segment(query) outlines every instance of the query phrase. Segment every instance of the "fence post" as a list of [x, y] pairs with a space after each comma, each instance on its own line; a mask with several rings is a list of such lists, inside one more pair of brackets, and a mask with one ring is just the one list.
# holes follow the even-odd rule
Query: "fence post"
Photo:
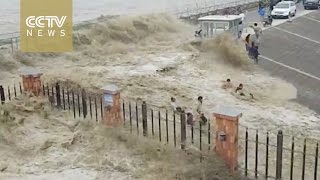
[[276, 179], [279, 180], [282, 178], [282, 162], [283, 146], [283, 134], [281, 130], [279, 130], [277, 136], [277, 149], [276, 166]]
[[95, 110], [95, 114], [96, 122], [98, 122], [98, 116], [97, 103], [97, 98], [95, 95], [94, 102]]
[[46, 90], [45, 92], [45, 86], [46, 85], [42, 84], [43, 96], [47, 95], [45, 94]]
[[22, 89], [20, 81], [19, 83], [19, 89], [21, 95], [22, 93]]
[[318, 166], [318, 159], [319, 149], [319, 145], [317, 142], [316, 147], [315, 159], [314, 174], [314, 180], [317, 180], [317, 176]]
[[24, 68], [23, 70], [22, 68], [21, 74], [20, 74], [22, 78], [23, 87], [24, 91], [29, 92], [27, 93], [32, 93], [36, 96], [39, 96], [41, 93], [42, 88], [41, 84], [41, 78], [42, 74], [39, 70], [32, 68]]
[[186, 145], [186, 117], [185, 112], [183, 112], [180, 114], [181, 126], [181, 149], [185, 149]]
[[92, 115], [92, 104], [91, 95], [89, 95], [89, 104], [90, 116], [91, 120], [93, 116]]
[[64, 88], [62, 88], [62, 92], [63, 102], [63, 109], [65, 110], [66, 109], [65, 102], [65, 92]]
[[82, 96], [82, 100], [83, 114], [84, 120], [87, 116], [87, 97], [86, 93], [84, 89], [82, 89], [82, 94], [81, 92]]
[[294, 137], [292, 137], [291, 153], [291, 157], [290, 170], [290, 180], [293, 180], [293, 172], [294, 158], [295, 146]]
[[147, 106], [145, 101], [143, 101], [142, 106], [142, 119], [143, 123], [142, 121], [143, 125], [143, 136], [147, 136], [148, 131], [147, 126]]
[[120, 88], [114, 84], [110, 84], [102, 88], [103, 92], [102, 97], [100, 94], [101, 107], [101, 111], [102, 123], [108, 126], [113, 127], [118, 127], [123, 125], [123, 119], [121, 115], [121, 111], [120, 94]]
[[53, 84], [51, 88], [52, 92], [52, 103], [50, 104], [54, 105], [55, 103], [55, 96]]
[[268, 178], [268, 174], [269, 160], [269, 132], [267, 132], [266, 139], [266, 160], [265, 164], [266, 162], [265, 169], [265, 178], [267, 179]]
[[72, 89], [72, 98], [73, 112], [74, 118], [76, 118], [76, 114], [75, 103], [74, 92]]
[[168, 126], [168, 112], [166, 109], [166, 120], [165, 118], [166, 124], [166, 140], [168, 144], [169, 142], [169, 134], [168, 129], [169, 131]]
[[174, 145], [176, 148], [176, 114], [177, 113], [173, 112], [173, 122], [174, 136]]
[[234, 108], [221, 106], [219, 110], [214, 113], [213, 113], [215, 121], [215, 127], [216, 137], [215, 150], [220, 157], [224, 160], [232, 172], [235, 172], [238, 168], [238, 144], [239, 120], [242, 115], [242, 113], [238, 110]]
[[245, 137], [245, 176], [249, 175], [248, 174], [248, 128], [246, 128]]
[[5, 98], [4, 89], [2, 85], [0, 85], [0, 94], [1, 104], [4, 104], [5, 102]]
[[131, 101], [129, 101], [129, 115], [130, 129], [131, 134], [132, 132], [132, 110]]
[[11, 100], [11, 95], [10, 86], [8, 86], [8, 98], [10, 102]]
[[255, 178], [259, 177], [258, 176], [258, 154], [259, 148], [258, 150], [259, 141], [258, 134], [258, 130], [256, 130], [256, 134], [255, 145]]
[[305, 170], [306, 156], [306, 139], [304, 139], [303, 154], [302, 170], [302, 180], [306, 179], [305, 178]]
[[14, 93], [15, 97], [17, 97], [17, 93], [15, 83], [14, 85]]
[[158, 114], [158, 121], [159, 135], [159, 140], [161, 143], [162, 139], [162, 134], [161, 130], [162, 132], [161, 127], [161, 113], [159, 109]]
[[125, 127], [126, 116], [126, 112], [124, 99], [123, 101], [122, 104], [123, 102], [122, 106], [123, 120], [123, 124]]
[[77, 92], [77, 101], [78, 113], [79, 117], [78, 115], [79, 119], [81, 116], [81, 112], [80, 101], [80, 97], [79, 93], [81, 92]]
[[67, 96], [68, 106], [69, 112], [71, 110], [70, 99], [70, 91], [68, 87], [67, 89]]
[[57, 106], [59, 108], [61, 108], [61, 98], [60, 91], [60, 87], [59, 83], [56, 83], [56, 87], [54, 88], [56, 88], [56, 92]]
[[151, 112], [151, 116], [152, 130], [152, 136], [154, 136], [154, 112], [152, 108]]
[[138, 106], [137, 101], [136, 104], [135, 108], [136, 116], [136, 121], [137, 133], [139, 136], [139, 119]]

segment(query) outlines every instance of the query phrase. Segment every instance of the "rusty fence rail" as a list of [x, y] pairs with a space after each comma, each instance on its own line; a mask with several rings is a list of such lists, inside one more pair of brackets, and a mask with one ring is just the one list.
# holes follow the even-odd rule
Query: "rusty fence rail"
[[[260, 132], [255, 129], [251, 129], [240, 125], [239, 130], [239, 157], [238, 155], [239, 168], [245, 176], [259, 178], [268, 179], [315, 180], [320, 179], [318, 170], [319, 154], [319, 141], [315, 139], [303, 139], [289, 136], [280, 131], [276, 133], [270, 132]], [[148, 105], [146, 102], [121, 100], [121, 112], [123, 120], [123, 127], [128, 129], [132, 133], [142, 136], [182, 149], [190, 148], [198, 150], [201, 154], [200, 161], [209, 153], [214, 150], [215, 134], [213, 127], [213, 119], [208, 119], [207, 124], [201, 124], [197, 121], [193, 124], [188, 123], [188, 118], [186, 113], [179, 113], [152, 105]], [[46, 83], [42, 85], [42, 96], [48, 98], [48, 101], [55, 107], [64, 111], [70, 111], [74, 118], [91, 119], [97, 122], [103, 121], [104, 114], [103, 105], [102, 94], [80, 88], [71, 88], [66, 85]], [[7, 87], [0, 85], [0, 105], [10, 101], [24, 93], [23, 89], [20, 84]]]

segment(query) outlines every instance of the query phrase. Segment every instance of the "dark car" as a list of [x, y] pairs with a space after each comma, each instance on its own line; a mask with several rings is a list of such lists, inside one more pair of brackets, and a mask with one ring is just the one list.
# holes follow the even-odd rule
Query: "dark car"
[[303, 3], [305, 9], [318, 9], [320, 4], [320, 0], [305, 0]]

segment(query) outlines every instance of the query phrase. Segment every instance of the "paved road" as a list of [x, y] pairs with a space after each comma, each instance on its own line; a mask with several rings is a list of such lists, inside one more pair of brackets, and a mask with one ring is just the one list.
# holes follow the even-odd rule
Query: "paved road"
[[295, 18], [292, 23], [286, 22], [277, 26], [265, 30], [261, 42], [262, 42], [260, 47], [262, 56], [260, 65], [265, 69], [275, 76], [281, 77], [296, 86], [298, 91], [298, 96], [297, 101], [302, 104], [314, 110], [320, 114], [320, 11], [316, 11], [309, 14]]
[[[312, 109], [320, 115], [320, 11], [308, 11], [304, 10], [302, 4], [297, 4], [297, 17], [295, 17], [291, 23], [286, 20], [274, 20], [273, 27], [269, 27], [265, 29], [261, 40], [260, 50], [261, 56], [260, 66], [269, 72], [272, 76], [276, 76], [288, 81], [298, 88], [298, 97], [296, 101]], [[260, 21], [257, 11], [258, 10], [247, 12], [246, 16], [247, 22], [251, 23]]]

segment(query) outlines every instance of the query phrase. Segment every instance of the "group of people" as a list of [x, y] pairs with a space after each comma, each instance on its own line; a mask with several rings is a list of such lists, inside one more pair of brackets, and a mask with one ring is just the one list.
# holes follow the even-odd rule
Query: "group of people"
[[[223, 82], [222, 88], [226, 90], [233, 89], [235, 90], [234, 91], [234, 93], [235, 93], [241, 96], [246, 96], [246, 93], [244, 91], [244, 87], [242, 83], [239, 84], [235, 89], [234, 88], [234, 86], [232, 82], [231, 83], [231, 79], [227, 79], [227, 80]], [[249, 93], [249, 96], [253, 99], [254, 97], [252, 93]]]
[[[173, 97], [171, 97], [171, 101], [170, 103], [172, 108], [174, 112], [179, 113], [186, 113], [187, 117], [187, 124], [193, 126], [196, 120], [197, 122], [198, 120], [201, 125], [205, 125], [207, 122], [208, 121], [206, 116], [205, 115], [202, 107], [203, 103], [203, 97], [201, 96], [200, 95], [197, 99], [197, 105], [195, 109], [196, 109], [194, 113], [190, 111], [189, 112], [185, 112], [186, 110], [187, 109], [180, 106], [178, 106], [175, 98]], [[235, 93], [241, 96], [245, 96], [249, 95], [252, 99], [254, 98], [252, 93], [245, 94], [247, 93], [244, 91], [244, 87], [242, 83], [241, 83], [234, 89], [234, 87], [233, 82], [232, 84], [231, 79], [228, 78], [227, 80], [223, 82], [222, 88], [226, 90], [233, 89]], [[196, 116], [194, 119], [194, 114], [196, 114]]]
[[[192, 112], [188, 112], [186, 113], [187, 117], [187, 124], [193, 126], [195, 122], [196, 121], [198, 120], [199, 121], [201, 125], [205, 125], [207, 123], [207, 119], [205, 115], [204, 114], [203, 109], [202, 111], [203, 97], [201, 96], [199, 96], [197, 100], [196, 114], [196, 118], [195, 120]], [[185, 109], [184, 109], [176, 104], [176, 99], [173, 97], [171, 97], [171, 105], [172, 109], [176, 112], [181, 112], [179, 113], [185, 112]]]
[[255, 24], [253, 26], [249, 26], [254, 30], [255, 35], [253, 36], [250, 34], [247, 35], [245, 39], [245, 43], [246, 49], [250, 58], [252, 58], [257, 65], [258, 61], [259, 51], [259, 46], [260, 38], [262, 33], [262, 29], [259, 27], [257, 23], [253, 23]]

